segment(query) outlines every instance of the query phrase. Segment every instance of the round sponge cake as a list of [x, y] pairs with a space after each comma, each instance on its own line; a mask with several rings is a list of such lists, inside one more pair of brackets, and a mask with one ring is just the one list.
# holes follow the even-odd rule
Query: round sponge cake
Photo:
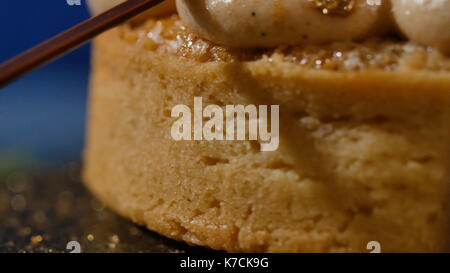
[[[233, 49], [213, 44], [190, 33], [177, 15], [139, 23], [128, 23], [102, 34], [95, 40], [93, 50], [89, 122], [84, 168], [84, 180], [89, 189], [109, 207], [138, 224], [177, 240], [234, 252], [368, 252], [367, 244], [372, 241], [380, 242], [382, 252], [429, 252], [449, 250], [450, 240], [450, 60], [437, 52], [401, 41], [384, 39], [353, 43], [336, 43], [315, 47], [285, 46], [272, 49]], [[175, 141], [170, 134], [174, 119], [170, 114], [174, 105], [185, 104], [193, 109], [194, 97], [202, 97], [203, 105], [279, 105], [279, 147], [276, 151], [262, 152], [258, 141]]]

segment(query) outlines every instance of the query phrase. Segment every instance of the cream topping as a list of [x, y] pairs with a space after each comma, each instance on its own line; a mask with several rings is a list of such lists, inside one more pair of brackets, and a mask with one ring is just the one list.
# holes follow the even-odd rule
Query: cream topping
[[387, 30], [386, 22], [390, 20], [387, 5], [381, 5], [382, 1], [359, 1], [339, 0], [353, 5], [346, 11], [344, 6], [338, 6], [334, 9], [327, 9], [313, 1], [305, 0], [276, 0], [272, 1], [262, 0], [207, 0], [203, 1], [189, 0], [177, 0], [177, 5], [180, 16], [192, 30], [201, 36], [220, 44], [235, 47], [271, 47], [283, 44], [293, 45], [302, 44], [317, 44], [335, 41], [356, 40], [378, 35]]
[[450, 55], [450, 0], [391, 0], [392, 4], [392, 10], [397, 24], [402, 33], [411, 40], [421, 44], [435, 47]]
[[[390, 33], [396, 33], [401, 34], [413, 41], [428, 46], [432, 46], [450, 54], [450, 0], [170, 0], [166, 0], [164, 4], [149, 12], [148, 16], [157, 16], [177, 12], [189, 28], [195, 33], [218, 44], [235, 47], [272, 47], [284, 44], [290, 45], [311, 44], [318, 44], [336, 41], [353, 41]], [[90, 0], [90, 6], [94, 13], [99, 13], [125, 0]]]

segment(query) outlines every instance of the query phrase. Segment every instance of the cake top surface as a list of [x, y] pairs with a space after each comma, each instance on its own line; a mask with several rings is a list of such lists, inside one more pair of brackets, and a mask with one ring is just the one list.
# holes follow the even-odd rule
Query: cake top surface
[[[177, 12], [189, 29], [196, 34], [215, 43], [226, 46], [242, 48], [267, 47], [276, 47], [282, 45], [309, 45], [324, 44], [332, 42], [355, 41], [392, 34], [405, 37], [414, 42], [427, 46], [432, 46], [446, 53], [450, 53], [450, 0], [269, 0], [167, 0], [155, 9], [148, 12], [145, 16], [158, 16]], [[90, 5], [93, 12], [99, 13], [125, 0], [90, 0]]]
[[322, 45], [284, 45], [271, 48], [238, 48], [219, 45], [201, 37], [191, 31], [177, 14], [163, 18], [150, 18], [141, 23], [130, 22], [119, 27], [116, 32], [122, 41], [128, 44], [134, 49], [138, 48], [161, 53], [161, 56], [173, 55], [179, 57], [200, 62], [243, 62], [264, 61], [277, 63], [282, 62], [293, 63], [309, 69], [315, 69], [337, 71], [354, 71], [377, 70], [390, 71], [405, 70], [443, 72], [450, 72], [450, 59], [434, 48], [415, 44], [395, 37], [379, 38], [375, 37], [358, 42], [333, 42]]

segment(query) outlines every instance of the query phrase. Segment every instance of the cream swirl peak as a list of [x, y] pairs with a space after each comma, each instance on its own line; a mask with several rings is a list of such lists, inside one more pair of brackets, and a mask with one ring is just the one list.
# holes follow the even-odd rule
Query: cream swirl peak
[[443, 51], [448, 54], [450, 54], [450, 0], [391, 0], [393, 8], [392, 10], [397, 24], [402, 33], [411, 40], [421, 44], [435, 47]]
[[271, 47], [283, 44], [295, 45], [302, 44], [317, 44], [335, 41], [356, 40], [378, 35], [389, 30], [390, 21], [390, 8], [381, 1], [317, 0], [275, 0], [271, 1], [263, 0], [177, 0], [177, 5], [180, 16], [192, 30], [201, 36], [220, 44], [235, 47]]
[[[318, 44], [336, 41], [357, 40], [389, 33], [397, 33], [406, 37], [415, 42], [428, 46], [432, 46], [450, 54], [450, 0], [167, 0], [163, 5], [149, 12], [148, 16], [162, 15], [177, 12], [189, 28], [200, 36], [222, 45], [236, 47], [272, 47], [284, 44], [290, 45], [313, 44]], [[90, 0], [91, 8], [95, 14], [125, 0]]]

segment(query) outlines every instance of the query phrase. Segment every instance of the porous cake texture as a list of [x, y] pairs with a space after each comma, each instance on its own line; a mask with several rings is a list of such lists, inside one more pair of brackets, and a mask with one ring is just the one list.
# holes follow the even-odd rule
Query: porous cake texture
[[[431, 50], [404, 42], [390, 40], [311, 47], [279, 47], [275, 49], [232, 49], [212, 44], [188, 32], [175, 14], [163, 19], [150, 19], [140, 24], [128, 23], [100, 35], [94, 42], [93, 53], [88, 134], [84, 167], [84, 180], [89, 189], [109, 207], [138, 224], [174, 239], [233, 252], [368, 252], [366, 246], [371, 241], [380, 242], [382, 252], [429, 252], [448, 251], [450, 244], [450, 75], [448, 59]], [[193, 107], [193, 97], [202, 97], [204, 105], [280, 105], [280, 143], [277, 151], [261, 152], [259, 141], [175, 141], [171, 135], [171, 109], [180, 103]]]

